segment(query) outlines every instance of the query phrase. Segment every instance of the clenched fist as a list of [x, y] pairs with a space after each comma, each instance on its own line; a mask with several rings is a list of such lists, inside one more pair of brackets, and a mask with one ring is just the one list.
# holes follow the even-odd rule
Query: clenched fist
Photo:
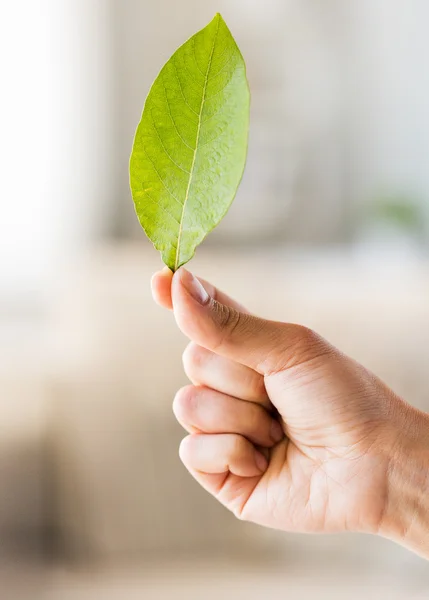
[[180, 455], [185, 466], [200, 484], [238, 517], [272, 528], [298, 532], [327, 532], [352, 531], [382, 534], [429, 556], [429, 520], [428, 516], [429, 424], [428, 416], [407, 405], [372, 374], [312, 331], [299, 325], [262, 320], [250, 314], [240, 305], [212, 286], [181, 268], [174, 276], [167, 269], [153, 276], [152, 287], [155, 300], [164, 307], [173, 309], [178, 326], [191, 341], [183, 356], [185, 370], [192, 384], [178, 391], [174, 401], [174, 414], [189, 434], [181, 444]]

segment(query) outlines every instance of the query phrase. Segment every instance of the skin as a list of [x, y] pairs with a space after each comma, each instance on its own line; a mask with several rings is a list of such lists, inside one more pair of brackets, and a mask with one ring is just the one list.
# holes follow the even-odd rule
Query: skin
[[152, 278], [153, 297], [158, 304], [173, 311], [179, 328], [191, 340], [183, 355], [184, 369], [192, 384], [178, 391], [172, 408], [178, 420], [188, 433], [180, 447], [181, 460], [196, 480], [239, 518], [280, 530], [311, 533], [352, 531], [383, 535], [429, 558], [429, 477], [429, 417], [406, 403], [370, 372], [335, 348], [314, 332], [299, 325], [262, 320], [248, 313], [245, 308], [207, 282], [181, 268], [174, 275], [166, 268]]

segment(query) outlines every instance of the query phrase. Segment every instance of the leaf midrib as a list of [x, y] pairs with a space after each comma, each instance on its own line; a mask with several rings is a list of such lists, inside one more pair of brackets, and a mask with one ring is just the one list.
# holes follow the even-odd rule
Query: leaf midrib
[[216, 32], [214, 36], [212, 49], [211, 50], [204, 82], [202, 99], [198, 116], [198, 121], [196, 141], [190, 172], [189, 180], [186, 192], [181, 215], [179, 229], [176, 251], [175, 266], [174, 271], [177, 271], [179, 265], [180, 249], [181, 240], [183, 228], [183, 223], [186, 207], [193, 178], [194, 170], [198, 148], [200, 135], [201, 131], [202, 117], [203, 110], [206, 98], [206, 94], [211, 66], [219, 29], [219, 24], [220, 20], [218, 17]]

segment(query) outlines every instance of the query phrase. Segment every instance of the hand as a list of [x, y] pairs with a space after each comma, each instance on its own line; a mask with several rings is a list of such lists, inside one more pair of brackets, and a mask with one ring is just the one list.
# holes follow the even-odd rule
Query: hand
[[399, 518], [398, 502], [392, 502], [392, 482], [399, 479], [396, 457], [403, 455], [404, 441], [416, 420], [416, 411], [406, 404], [373, 375], [312, 331], [302, 326], [262, 320], [247, 313], [244, 308], [203, 280], [198, 280], [182, 268], [174, 276], [167, 269], [155, 275], [152, 283], [154, 297], [160, 305], [173, 309], [178, 326], [191, 341], [184, 354], [185, 371], [193, 384], [179, 391], [174, 401], [174, 413], [190, 435], [183, 440], [180, 449], [181, 459], [195, 479], [238, 517], [263, 525], [289, 531], [316, 532], [358, 531], [396, 537], [398, 518], [406, 522], [405, 510]]

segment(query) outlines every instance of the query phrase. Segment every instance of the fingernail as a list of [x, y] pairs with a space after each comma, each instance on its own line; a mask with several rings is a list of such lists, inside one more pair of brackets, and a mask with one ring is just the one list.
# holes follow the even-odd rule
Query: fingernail
[[191, 297], [200, 304], [203, 305], [207, 303], [209, 299], [209, 296], [204, 288], [197, 278], [193, 276], [190, 272], [183, 268], [179, 270], [181, 282]]
[[265, 472], [266, 468], [267, 470], [268, 462], [267, 460], [259, 451], [255, 450], [255, 459], [256, 465], [261, 472]]
[[284, 434], [283, 429], [281, 425], [278, 421], [273, 419], [271, 426], [271, 430], [270, 434], [273, 441], [275, 443], [279, 442], [284, 436]]

